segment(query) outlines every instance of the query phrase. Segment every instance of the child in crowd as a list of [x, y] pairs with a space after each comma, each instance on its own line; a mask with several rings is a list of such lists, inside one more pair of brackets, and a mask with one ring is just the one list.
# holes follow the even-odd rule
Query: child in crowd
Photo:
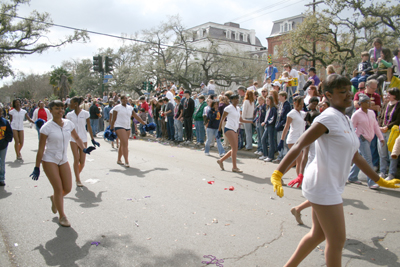
[[308, 129], [311, 125], [313, 121], [320, 113], [317, 109], [317, 108], [319, 101], [318, 97], [312, 97], [309, 102], [308, 109], [309, 110], [306, 115], [305, 119], [306, 123], [306, 129]]
[[362, 60], [358, 65], [357, 69], [356, 70], [358, 74], [354, 77], [351, 80], [352, 85], [356, 88], [358, 88], [358, 84], [361, 82], [366, 82], [367, 78], [374, 73], [372, 71], [372, 66], [370, 62], [369, 53], [365, 51], [361, 53], [361, 60]]

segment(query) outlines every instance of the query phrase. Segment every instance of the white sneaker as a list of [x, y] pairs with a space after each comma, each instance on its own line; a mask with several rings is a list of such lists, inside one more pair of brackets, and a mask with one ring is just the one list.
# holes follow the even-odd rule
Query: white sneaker
[[259, 153], [260, 152], [256, 151], [253, 153], [258, 155]]
[[265, 162], [272, 162], [272, 159], [267, 157], [267, 158], [264, 159]]
[[395, 178], [394, 175], [390, 174], [389, 174], [387, 178], [384, 179], [387, 181], [389, 181], [394, 179]]
[[223, 153], [219, 155], [220, 157], [221, 158], [226, 154]]
[[268, 157], [262, 156], [257, 159], [262, 160], [263, 160], [267, 158]]
[[209, 153], [205, 153], [206, 156], [210, 156], [210, 154]]

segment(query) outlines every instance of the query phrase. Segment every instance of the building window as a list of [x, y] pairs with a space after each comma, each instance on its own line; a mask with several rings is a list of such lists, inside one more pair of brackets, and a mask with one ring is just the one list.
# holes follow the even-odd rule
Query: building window
[[288, 30], [288, 23], [285, 23], [284, 26], [284, 31], [287, 32]]
[[238, 40], [239, 42], [240, 38], [240, 33], [239, 32], [235, 32], [235, 40]]
[[248, 38], [248, 35], [247, 34], [243, 34], [243, 41], [246, 42], [247, 42]]
[[265, 59], [263, 60], [267, 59], [267, 53], [263, 53], [262, 58], [263, 59]]
[[279, 52], [278, 49], [278, 45], [275, 45], [273, 48], [273, 52], [274, 56], [278, 56]]
[[226, 37], [227, 39], [231, 39], [231, 31], [228, 30], [224, 33], [226, 33]]

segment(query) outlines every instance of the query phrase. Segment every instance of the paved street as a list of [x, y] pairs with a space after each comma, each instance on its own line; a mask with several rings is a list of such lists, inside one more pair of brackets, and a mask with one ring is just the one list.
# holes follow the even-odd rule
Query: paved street
[[[216, 162], [217, 151], [213, 150], [208, 158], [198, 149], [171, 146], [145, 140], [130, 140], [130, 169], [116, 164], [117, 152], [101, 138], [96, 138], [102, 145], [87, 158], [86, 166], [82, 173], [83, 188], [74, 187], [65, 200], [65, 210], [72, 228], [59, 227], [57, 216], [51, 213], [49, 197], [52, 193], [52, 189], [42, 169], [40, 179], [36, 182], [28, 178], [34, 167], [37, 145], [37, 132], [33, 129], [25, 128], [25, 145], [22, 150], [23, 164], [17, 162], [12, 142], [8, 149], [6, 164], [6, 187], [0, 189], [0, 263], [1, 267], [16, 266], [144, 266], [206, 266], [204, 255], [212, 255], [225, 261], [219, 265], [208, 266], [283, 266], [295, 249], [301, 237], [307, 233], [311, 225], [310, 209], [303, 211], [304, 226], [299, 226], [290, 212], [290, 208], [305, 201], [299, 189], [285, 187], [285, 196], [281, 199], [275, 196], [269, 178], [277, 165], [256, 160], [253, 154], [240, 153], [239, 158], [239, 168], [243, 170], [243, 174], [232, 173], [230, 161], [225, 163], [225, 171], [221, 171]], [[400, 209], [399, 203], [400, 191], [385, 189], [374, 191], [368, 189], [365, 185], [347, 185], [343, 196], [348, 240], [343, 251], [343, 266], [400, 266]], [[323, 243], [307, 257], [301, 266], [324, 266], [324, 243]], [[284, 178], [286, 183], [296, 176], [293, 168]], [[225, 190], [231, 186], [235, 187], [233, 191]], [[70, 150], [69, 159], [72, 164], [72, 155]], [[216, 181], [211, 186], [207, 181]]]

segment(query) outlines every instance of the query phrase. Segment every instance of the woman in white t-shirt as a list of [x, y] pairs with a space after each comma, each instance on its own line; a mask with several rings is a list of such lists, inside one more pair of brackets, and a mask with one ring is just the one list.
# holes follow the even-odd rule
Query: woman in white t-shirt
[[[293, 109], [287, 114], [287, 118], [280, 142], [278, 146], [278, 150], [282, 149], [283, 147], [286, 136], [288, 134], [287, 140], [286, 140], [289, 150], [297, 141], [304, 132], [305, 130], [306, 123], [304, 119], [307, 113], [302, 110], [304, 103], [303, 97], [297, 95], [293, 100], [294, 109]], [[296, 172], [298, 176], [300, 172], [301, 161], [302, 157], [302, 153], [300, 153], [295, 162], [296, 166]]]
[[28, 116], [27, 111], [21, 108], [21, 102], [19, 99], [15, 99], [12, 104], [13, 108], [9, 113], [11, 127], [13, 132], [14, 142], [14, 146], [17, 158], [17, 160], [22, 160], [21, 150], [23, 146], [24, 142], [24, 129], [23, 122], [25, 118], [32, 123], [34, 123], [34, 121]]
[[86, 148], [75, 129], [74, 123], [67, 119], [63, 119], [64, 111], [64, 103], [56, 99], [49, 104], [49, 109], [53, 117], [54, 118], [50, 120], [43, 125], [40, 130], [40, 137], [39, 146], [36, 158], [36, 162], [34, 170], [31, 176], [33, 180], [38, 180], [40, 173], [40, 165], [42, 162], [43, 169], [53, 188], [54, 193], [50, 198], [52, 204], [51, 209], [54, 214], [58, 211], [59, 215], [59, 222], [61, 226], [67, 227], [71, 226], [64, 212], [63, 202], [65, 196], [71, 191], [72, 185], [72, 176], [70, 167], [67, 156], [68, 145], [72, 136], [76, 141], [76, 143], [83, 152], [88, 154], [96, 148], [92, 147]]
[[[117, 164], [123, 165], [129, 169], [128, 148], [128, 144], [129, 136], [131, 129], [131, 124], [130, 126], [132, 116], [138, 121], [145, 126], [145, 122], [134, 112], [133, 107], [127, 104], [128, 100], [126, 96], [122, 94], [121, 99], [121, 104], [115, 106], [112, 110], [112, 120], [110, 126], [111, 131], [115, 131], [120, 141], [120, 146], [118, 150], [118, 155]], [[122, 156], [124, 156], [125, 164], [121, 161]]]
[[362, 156], [358, 153], [359, 141], [351, 121], [345, 114], [346, 108], [350, 106], [352, 101], [351, 82], [344, 76], [333, 74], [326, 78], [323, 85], [324, 93], [332, 106], [315, 119], [312, 125], [300, 138], [283, 159], [270, 178], [278, 197], [283, 197], [283, 191], [281, 181], [283, 175], [305, 147], [315, 142], [316, 156], [305, 172], [302, 187], [303, 195], [311, 202], [313, 226], [308, 234], [304, 236], [296, 250], [285, 266], [298, 266], [305, 257], [321, 242], [326, 240], [325, 260], [327, 266], [341, 266], [342, 252], [346, 239], [345, 222], [343, 208], [343, 201], [341, 195], [344, 189], [352, 162], [356, 164], [366, 175], [383, 187], [396, 188], [400, 180], [396, 179], [390, 181], [386, 181], [378, 176]]
[[[67, 114], [66, 118], [74, 123], [75, 127], [75, 131], [77, 132], [85, 147], [87, 146], [87, 132], [88, 131], [91, 137], [91, 141], [93, 145], [100, 147], [99, 143], [95, 141], [90, 123], [90, 115], [88, 111], [81, 109], [80, 105], [84, 99], [81, 97], [73, 97], [70, 101], [69, 107], [72, 111]], [[76, 179], [76, 183], [79, 188], [83, 186], [80, 179], [80, 174], [83, 169], [85, 165], [86, 155], [80, 147], [77, 144], [74, 138], [72, 136], [70, 143], [72, 152], [74, 157], [74, 162], [73, 166]]]
[[225, 107], [224, 112], [220, 121], [219, 127], [218, 129], [219, 133], [217, 138], [222, 137], [222, 128], [223, 122], [227, 117], [227, 121], [225, 125], [224, 132], [226, 137], [231, 145], [231, 149], [220, 159], [216, 161], [224, 171], [223, 162], [230, 157], [232, 157], [232, 163], [233, 165], [232, 172], [242, 173], [242, 171], [237, 167], [236, 160], [238, 148], [238, 131], [240, 122], [245, 123], [252, 123], [252, 121], [246, 120], [243, 119], [240, 114], [240, 108], [237, 106], [239, 102], [239, 97], [237, 94], [230, 96], [231, 103], [229, 106]]

